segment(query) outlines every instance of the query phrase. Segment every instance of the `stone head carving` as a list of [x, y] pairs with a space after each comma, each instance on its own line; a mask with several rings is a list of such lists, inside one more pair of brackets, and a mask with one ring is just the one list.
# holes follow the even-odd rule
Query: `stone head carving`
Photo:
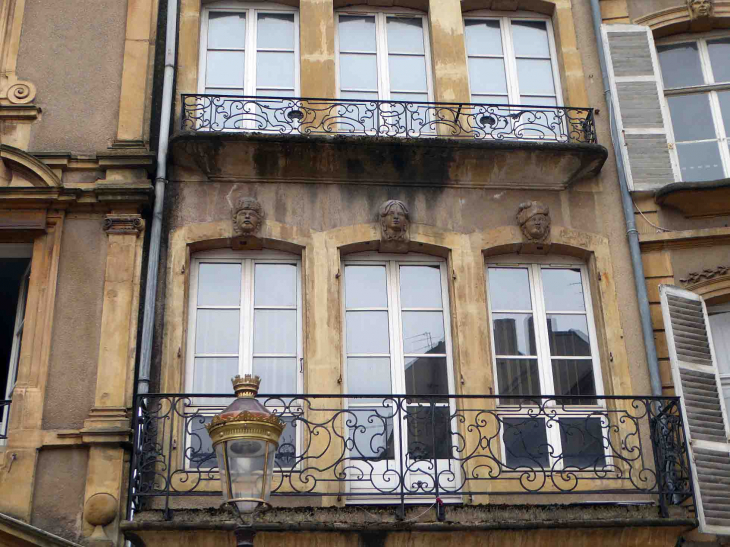
[[405, 242], [409, 241], [408, 230], [410, 222], [409, 217], [409, 211], [406, 205], [402, 201], [396, 200], [388, 200], [381, 205], [379, 213], [380, 217], [382, 233], [381, 234], [381, 241], [396, 241]]
[[262, 206], [256, 199], [249, 197], [242, 197], [236, 202], [232, 216], [234, 232], [239, 235], [248, 236], [255, 235], [259, 229], [264, 216]]
[[711, 16], [713, 9], [713, 5], [712, 0], [686, 0], [687, 4], [690, 14], [691, 20], [707, 18]]
[[537, 201], [528, 201], [520, 204], [518, 210], [517, 219], [523, 234], [529, 241], [542, 243], [548, 239], [550, 232], [551, 220], [549, 214], [549, 207]]

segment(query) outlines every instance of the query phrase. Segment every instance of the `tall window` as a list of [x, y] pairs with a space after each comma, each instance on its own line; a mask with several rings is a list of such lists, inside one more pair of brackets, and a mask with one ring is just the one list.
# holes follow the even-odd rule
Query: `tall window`
[[[708, 306], [707, 310], [711, 327], [712, 336], [717, 364], [720, 373], [720, 377], [725, 403], [726, 412], [730, 412], [730, 303]], [[730, 421], [730, 414], [728, 417]]]
[[469, 68], [471, 99], [474, 103], [555, 106], [560, 104], [559, 82], [552, 28], [549, 19], [537, 17], [522, 18], [512, 17], [470, 16], [464, 19], [466, 45]]
[[[559, 259], [536, 263], [520, 263], [514, 258], [506, 258], [487, 265], [488, 295], [495, 371], [500, 406], [515, 408], [515, 417], [505, 419], [504, 441], [507, 464], [514, 467], [523, 465], [551, 467], [549, 445], [564, 457], [559, 465], [585, 467], [604, 462], [600, 418], [578, 417], [573, 409], [568, 416], [559, 419], [560, 427], [547, 427], [546, 419], [524, 419], [519, 416], [538, 404], [553, 407], [557, 416], [568, 407], [595, 406], [600, 402], [591, 397], [603, 393], [598, 365], [595, 328], [593, 323], [586, 268], [582, 265]], [[542, 400], [539, 395], [578, 396], [570, 399], [555, 398]], [[580, 431], [581, 435], [571, 434], [571, 430]]]
[[[17, 378], [20, 353], [20, 346], [24, 325], [26, 301], [30, 274], [30, 261], [32, 246], [23, 244], [0, 244], [0, 391], [0, 397], [6, 401], [11, 400]], [[10, 408], [9, 404], [0, 404], [0, 439], [6, 435]]]
[[[357, 418], [358, 427], [352, 427], [352, 458], [371, 462], [364, 466], [373, 483], [373, 468], [387, 480], [387, 469], [392, 469], [396, 461], [403, 461], [406, 469], [418, 475], [418, 460], [451, 459], [450, 419], [449, 400], [444, 397], [426, 399], [410, 398], [399, 411], [393, 401], [386, 397], [391, 394], [432, 396], [453, 393], [450, 334], [445, 262], [413, 255], [393, 257], [376, 253], [353, 256], [344, 261], [345, 355], [347, 393], [354, 395], [375, 395], [375, 398], [353, 398], [348, 401], [348, 408]], [[419, 405], [425, 405], [423, 414], [419, 414]], [[444, 471], [451, 464], [444, 464]]]
[[730, 128], [730, 37], [714, 35], [699, 39], [675, 38], [657, 45], [666, 102], [669, 110], [682, 181], [688, 182], [713, 180], [730, 177], [730, 150], [728, 140]]
[[427, 18], [421, 14], [341, 12], [337, 15], [338, 82], [340, 98], [425, 102], [429, 101], [431, 94], [430, 58], [428, 49]]
[[241, 4], [235, 2], [217, 4], [204, 10], [202, 18], [201, 51], [199, 78], [199, 88], [202, 93], [218, 95], [234, 95], [290, 97], [298, 95], [299, 78], [298, 29], [298, 12], [290, 7], [267, 3], [257, 4]]

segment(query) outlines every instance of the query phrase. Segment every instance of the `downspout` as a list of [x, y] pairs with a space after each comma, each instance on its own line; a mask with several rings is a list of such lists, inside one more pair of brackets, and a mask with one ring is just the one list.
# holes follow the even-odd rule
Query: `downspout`
[[626, 176], [626, 170], [621, 149], [620, 139], [616, 133], [615, 111], [611, 94], [605, 54], [602, 38], [601, 29], [602, 18], [599, 4], [599, 0], [590, 0], [594, 28], [603, 81], [605, 87], [604, 92], [609, 109], [611, 135], [617, 166], [623, 211], [625, 219], [633, 272], [639, 307], [641, 325], [653, 396], [662, 396], [662, 388], [650, 311], [638, 234], [636, 227], [633, 209], [633, 202], [629, 192]]
[[173, 99], [177, 32], [177, 16], [178, 0], [167, 0], [166, 45], [162, 99], [155, 185], [155, 197], [152, 221], [145, 294], [137, 394], [145, 394], [149, 392], [152, 348], [160, 255], [160, 248], [165, 187], [167, 183], [166, 174], [170, 129], [170, 123]]

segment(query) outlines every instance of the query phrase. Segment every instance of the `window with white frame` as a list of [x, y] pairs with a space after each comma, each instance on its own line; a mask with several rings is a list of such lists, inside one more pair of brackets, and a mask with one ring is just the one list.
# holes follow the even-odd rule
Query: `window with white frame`
[[[712, 337], [720, 378], [725, 404], [726, 412], [730, 412], [730, 303], [711, 305], [707, 306], [707, 310], [711, 327]], [[728, 417], [730, 421], [730, 414]]]
[[[237, 375], [254, 374], [262, 378], [260, 394], [294, 394], [301, 391], [302, 339], [300, 260], [298, 256], [272, 251], [244, 251], [218, 250], [198, 253], [192, 257], [190, 284], [190, 307], [188, 332], [186, 389], [187, 393], [232, 393], [231, 378]], [[192, 464], [201, 467], [215, 467], [216, 463], [207, 435], [200, 434], [210, 418], [195, 419], [192, 430]], [[204, 406], [225, 407], [231, 400], [194, 397], [192, 411], [200, 410]], [[286, 427], [280, 445], [295, 446], [294, 432], [291, 427]], [[278, 460], [277, 466], [284, 467]]]
[[663, 40], [657, 45], [657, 49], [664, 89], [664, 99], [669, 111], [675, 147], [672, 153], [677, 154], [682, 181], [687, 182], [715, 180], [730, 177], [730, 150], [728, 140], [730, 129], [730, 39], [726, 31], [720, 34], [710, 33], [700, 38], [683, 36]]
[[[350, 432], [353, 437], [352, 457], [357, 460], [387, 460], [380, 471], [384, 474], [402, 454], [409, 471], [418, 474], [418, 464], [412, 465], [415, 460], [451, 459], [450, 418], [450, 403], [448, 397], [432, 397], [453, 393], [452, 359], [445, 261], [413, 254], [394, 256], [367, 253], [349, 256], [344, 262], [344, 314], [346, 381], [347, 394], [356, 395], [374, 395], [370, 398], [351, 398], [348, 402], [348, 410], [358, 418], [358, 426]], [[394, 402], [388, 399], [389, 394], [404, 394], [410, 396], [397, 418], [391, 413], [398, 411]], [[418, 414], [418, 405], [425, 405], [428, 420]], [[373, 463], [368, 463], [368, 473], [372, 474]], [[381, 419], [368, 419], [376, 413]], [[402, 447], [396, 440], [402, 438]]]
[[562, 103], [559, 86], [558, 68], [552, 26], [549, 18], [531, 14], [512, 16], [500, 16], [490, 15], [486, 12], [475, 12], [466, 16], [464, 20], [471, 95], [473, 103], [549, 106], [556, 106]]
[[[505, 409], [503, 438], [507, 465], [511, 467], [525, 466], [549, 468], [553, 465], [550, 447], [563, 456], [560, 466], [584, 468], [604, 465], [605, 459], [601, 417], [588, 418], [573, 410], [580, 407], [594, 407], [601, 403], [592, 397], [603, 393], [586, 267], [569, 259], [554, 258], [526, 263], [515, 257], [500, 257], [487, 264], [488, 297], [494, 367], [500, 406]], [[547, 418], [521, 417], [538, 403], [553, 407], [560, 427], [547, 427]], [[572, 409], [569, 415], [559, 416], [568, 406]], [[541, 396], [557, 396], [542, 400]], [[514, 407], [514, 417], [508, 407]]]
[[414, 102], [428, 102], [432, 95], [429, 44], [426, 16], [417, 12], [403, 13], [399, 11], [366, 12], [349, 10], [337, 12], [337, 52], [339, 97], [344, 99], [383, 100]]
[[298, 95], [299, 85], [299, 58], [298, 13], [296, 9], [271, 3], [218, 2], [204, 9], [201, 17], [202, 21], [198, 90], [202, 93], [217, 95], [231, 95], [293, 97]]

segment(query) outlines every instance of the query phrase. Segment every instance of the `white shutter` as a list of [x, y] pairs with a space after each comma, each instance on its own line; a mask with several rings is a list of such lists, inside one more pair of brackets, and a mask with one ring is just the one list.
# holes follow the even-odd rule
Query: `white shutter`
[[689, 443], [696, 504], [701, 532], [720, 534], [730, 534], [730, 433], [713, 344], [705, 303], [699, 295], [667, 285], [660, 285], [660, 294], [663, 317], [675, 389], [682, 402], [682, 413], [687, 438]]
[[650, 27], [638, 25], [603, 25], [602, 27], [602, 37], [607, 57], [610, 88], [616, 115], [618, 133], [624, 162], [626, 166], [629, 189], [639, 191], [655, 189], [675, 181], [678, 171], [669, 150], [670, 134], [667, 128], [662, 102], [663, 92], [657, 56]]

